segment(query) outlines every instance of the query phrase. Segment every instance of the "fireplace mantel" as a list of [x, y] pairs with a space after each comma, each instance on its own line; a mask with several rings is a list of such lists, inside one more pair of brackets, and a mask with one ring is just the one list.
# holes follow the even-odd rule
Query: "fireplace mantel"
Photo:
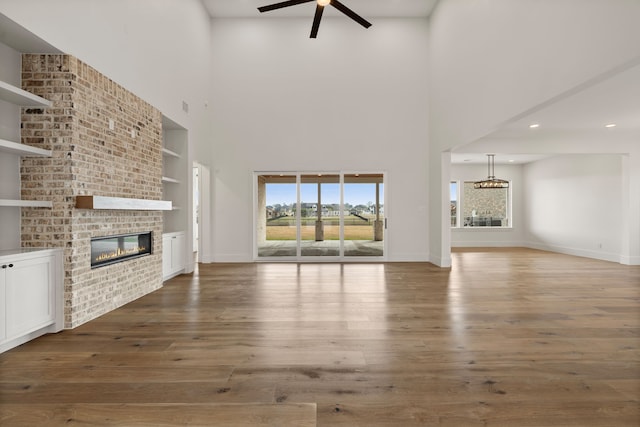
[[82, 209], [105, 210], [138, 210], [157, 211], [172, 210], [172, 202], [170, 201], [127, 198], [86, 195], [84, 196], [76, 196], [76, 208]]

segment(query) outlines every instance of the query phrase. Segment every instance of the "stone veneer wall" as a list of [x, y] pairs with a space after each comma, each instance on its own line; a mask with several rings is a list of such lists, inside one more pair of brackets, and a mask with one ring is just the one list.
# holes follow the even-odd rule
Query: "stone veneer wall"
[[[162, 286], [162, 211], [89, 210], [75, 209], [75, 195], [94, 195], [162, 200], [162, 136], [161, 113], [153, 107], [86, 64], [69, 55], [40, 55], [24, 54], [22, 60], [22, 85], [24, 89], [52, 101], [54, 107], [43, 109], [24, 109], [22, 116], [22, 143], [53, 150], [52, 158], [23, 157], [21, 165], [22, 199], [53, 200], [53, 209], [22, 208], [22, 246], [27, 247], [64, 247], [65, 291], [65, 327], [73, 328], [144, 295]], [[152, 255], [94, 269], [90, 269], [90, 238], [94, 237], [152, 231], [153, 242]], [[110, 130], [110, 120], [115, 123]]]
[[463, 218], [472, 216], [472, 211], [475, 210], [478, 216], [499, 218], [506, 218], [507, 207], [508, 189], [473, 189], [474, 182], [463, 182]]

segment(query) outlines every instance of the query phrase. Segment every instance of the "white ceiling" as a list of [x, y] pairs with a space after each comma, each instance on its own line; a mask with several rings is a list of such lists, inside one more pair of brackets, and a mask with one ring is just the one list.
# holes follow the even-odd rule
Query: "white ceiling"
[[[213, 18], [223, 18], [272, 17], [276, 18], [291, 17], [307, 17], [312, 19], [315, 12], [315, 1], [268, 12], [261, 14], [256, 8], [280, 2], [283, 0], [201, 0]], [[401, 17], [424, 18], [428, 17], [438, 0], [340, 0], [343, 4], [366, 19], [379, 18]], [[329, 16], [345, 16], [331, 7], [327, 7], [324, 12]]]
[[[601, 145], [605, 153], [612, 142], [633, 140], [640, 144], [640, 57], [612, 73], [597, 78], [529, 110], [496, 127], [495, 131], [476, 141], [454, 150], [451, 162], [464, 164], [475, 163], [486, 163], [486, 153], [496, 153], [495, 164], [504, 163], [523, 164], [562, 153], [562, 151], [550, 146], [559, 146], [558, 141], [577, 140], [593, 145]], [[261, 14], [257, 7], [277, 3], [283, 0], [201, 0], [213, 18], [307, 18], [312, 19], [315, 9], [315, 1]], [[407, 17], [412, 18], [428, 18], [439, 0], [340, 0], [348, 7], [375, 24], [375, 18]], [[325, 12], [327, 16], [345, 16], [329, 6]], [[617, 123], [615, 128], [608, 129], [603, 126], [609, 123]], [[540, 127], [536, 129], [528, 128], [531, 123], [539, 123]]]
[[[458, 148], [452, 154], [452, 163], [486, 163], [486, 153], [496, 153], [495, 163], [506, 163], [512, 159], [517, 163], [526, 163], [557, 154], [562, 154], [562, 145], [575, 152], [614, 153], [625, 144], [640, 144], [640, 57], [616, 70], [586, 83], [526, 112], [501, 125], [493, 132], [474, 142]], [[612, 123], [617, 125], [611, 129], [604, 126]], [[530, 128], [530, 124], [540, 124], [538, 128]]]

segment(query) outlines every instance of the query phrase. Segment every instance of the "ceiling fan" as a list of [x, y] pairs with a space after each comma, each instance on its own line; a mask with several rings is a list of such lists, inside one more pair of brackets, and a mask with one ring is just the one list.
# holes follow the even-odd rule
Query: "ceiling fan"
[[318, 33], [321, 19], [326, 6], [331, 5], [366, 28], [369, 28], [372, 24], [354, 12], [338, 0], [291, 0], [282, 2], [260, 7], [258, 9], [261, 13], [296, 5], [314, 1], [317, 3], [315, 15], [310, 36], [310, 38], [316, 38]]

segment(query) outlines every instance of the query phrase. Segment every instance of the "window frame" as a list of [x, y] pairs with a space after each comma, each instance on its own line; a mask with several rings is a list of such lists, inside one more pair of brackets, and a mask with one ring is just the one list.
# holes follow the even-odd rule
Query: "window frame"
[[[465, 200], [463, 188], [465, 183], [473, 183], [473, 181], [459, 180], [450, 180], [449, 191], [451, 194], [451, 185], [456, 183], [456, 195], [457, 199], [456, 204], [456, 225], [451, 225], [450, 229], [467, 230], [502, 230], [513, 229], [513, 182], [509, 179], [509, 188], [503, 189], [507, 191], [506, 210], [506, 219], [507, 225], [487, 225], [475, 226], [465, 225], [462, 220], [463, 220], [462, 212], [464, 211]], [[494, 191], [491, 189], [483, 189], [477, 191]], [[450, 203], [452, 201], [450, 196]]]

